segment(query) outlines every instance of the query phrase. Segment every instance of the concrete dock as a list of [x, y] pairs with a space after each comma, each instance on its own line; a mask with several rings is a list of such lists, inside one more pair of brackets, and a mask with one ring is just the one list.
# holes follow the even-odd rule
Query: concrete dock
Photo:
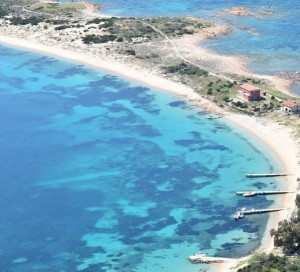
[[249, 178], [257, 178], [270, 177], [274, 177], [287, 176], [292, 174], [284, 173], [276, 173], [274, 174], [246, 174], [246, 177]]
[[201, 253], [197, 253], [197, 254], [192, 255], [188, 258], [190, 262], [195, 263], [208, 263], [206, 264], [213, 263], [221, 263], [228, 262], [232, 259], [226, 258], [216, 257], [212, 257], [206, 256], [206, 255]]
[[268, 213], [280, 211], [284, 210], [284, 208], [280, 208], [266, 209], [257, 209], [251, 208], [253, 209], [248, 210], [244, 208], [239, 211], [237, 211], [233, 217], [236, 221], [237, 220], [244, 218], [245, 215], [257, 214], [264, 213]]
[[252, 197], [258, 195], [270, 195], [281, 194], [296, 193], [296, 191], [284, 191], [279, 190], [275, 191], [238, 191], [237, 190], [236, 195], [247, 197]]

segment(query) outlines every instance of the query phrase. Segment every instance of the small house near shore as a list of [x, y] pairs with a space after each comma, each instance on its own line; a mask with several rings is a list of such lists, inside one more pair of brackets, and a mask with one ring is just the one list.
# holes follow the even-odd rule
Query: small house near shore
[[237, 86], [239, 89], [238, 96], [248, 101], [259, 101], [261, 98], [261, 89], [256, 87], [249, 84], [238, 83]]
[[286, 100], [288, 101], [284, 101], [283, 104], [282, 110], [285, 112], [295, 113], [299, 113], [300, 111], [300, 103], [294, 102], [296, 101], [292, 101]]

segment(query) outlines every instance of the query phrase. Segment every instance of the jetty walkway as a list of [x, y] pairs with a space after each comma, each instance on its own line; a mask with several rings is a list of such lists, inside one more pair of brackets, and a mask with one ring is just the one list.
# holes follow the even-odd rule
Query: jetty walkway
[[197, 254], [192, 255], [188, 258], [190, 262], [195, 263], [207, 263], [205, 264], [214, 263], [222, 263], [231, 261], [233, 259], [228, 258], [214, 257], [205, 256], [207, 255], [201, 253], [197, 253]]
[[284, 191], [279, 190], [275, 191], [238, 191], [237, 190], [236, 195], [247, 197], [252, 197], [258, 195], [270, 195], [281, 194], [296, 193], [296, 191]]
[[292, 174], [284, 173], [278, 173], [272, 174], [268, 173], [270, 174], [266, 173], [268, 174], [246, 174], [246, 177], [249, 178], [258, 178], [269, 177], [273, 177], [288, 176]]
[[266, 213], [275, 212], [284, 210], [284, 208], [280, 208], [266, 209], [257, 209], [251, 208], [253, 209], [248, 210], [244, 208], [239, 211], [237, 211], [233, 217], [236, 221], [237, 220], [244, 218], [245, 215], [257, 214]]
[[[217, 257], [213, 257], [207, 256], [201, 252], [196, 254], [189, 256], [189, 261], [193, 263], [203, 263], [207, 264], [214, 263], [222, 263], [229, 262], [233, 259], [227, 258]], [[281, 211], [286, 209], [282, 208], [278, 208], [260, 209], [256, 209], [254, 208], [250, 209], [242, 208], [241, 210], [237, 211], [236, 212], [233, 217], [236, 221], [237, 220], [241, 219], [248, 215], [255, 214], [259, 214], [276, 212]], [[252, 191], [248, 190], [250, 191], [237, 191], [236, 194], [237, 195], [246, 197], [250, 197], [258, 195], [270, 195], [281, 194], [296, 193], [296, 191], [283, 191], [279, 190], [267, 191]], [[292, 174], [282, 173], [278, 173], [276, 174], [246, 174], [247, 179], [248, 178], [255, 178], [270, 177], [274, 177], [287, 176]]]

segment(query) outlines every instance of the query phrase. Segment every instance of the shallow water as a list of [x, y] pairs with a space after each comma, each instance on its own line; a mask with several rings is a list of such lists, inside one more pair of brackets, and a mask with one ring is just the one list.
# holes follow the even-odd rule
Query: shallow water
[[[154, 0], [150, 1], [134, 0], [118, 0], [114, 1], [106, 0], [93, 0], [92, 2], [99, 3], [103, 9], [102, 12], [107, 14], [121, 16], [195, 16], [215, 21], [230, 26], [233, 30], [231, 34], [211, 40], [207, 40], [204, 44], [204, 46], [220, 54], [227, 55], [246, 55], [251, 59], [247, 67], [254, 72], [264, 74], [279, 74], [282, 72], [287, 72], [292, 73], [300, 70], [300, 1], [289, 0], [285, 1], [276, 0], [272, 1], [267, 1], [259, 0], [254, 2], [249, 0], [220, 0], [216, 1], [208, 0], [193, 0], [189, 1], [177, 0], [164, 1]], [[223, 10], [235, 6], [241, 6], [249, 8], [258, 12], [268, 11], [275, 13], [271, 16], [265, 16], [264, 18], [246, 17], [239, 17], [226, 15]], [[241, 30], [240, 27], [245, 27], [251, 29], [251, 34], [246, 30]], [[294, 92], [300, 95], [299, 88], [295, 88]]]
[[1, 214], [0, 231], [0, 271], [137, 271], [141, 272], [160, 271], [198, 271], [202, 266], [189, 264], [186, 257], [199, 251], [218, 256], [242, 256], [258, 247], [268, 216], [255, 216], [236, 222], [231, 217], [237, 207], [267, 207], [273, 203], [263, 197], [245, 199], [234, 196], [236, 190], [255, 188], [271, 188], [282, 187], [281, 181], [245, 180], [245, 172], [267, 172], [281, 168], [273, 155], [263, 145], [237, 129], [220, 120], [207, 120], [205, 112], [188, 105], [172, 95], [139, 86], [134, 83], [78, 65], [31, 53], [0, 46], [0, 123], [2, 128], [0, 135], [1, 152], [0, 161]]

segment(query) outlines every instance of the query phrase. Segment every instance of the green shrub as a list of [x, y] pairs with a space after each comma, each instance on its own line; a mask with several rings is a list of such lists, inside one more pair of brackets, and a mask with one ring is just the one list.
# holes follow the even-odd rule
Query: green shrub
[[211, 88], [209, 89], [208, 89], [207, 93], [208, 95], [212, 95], [213, 94], [213, 90]]
[[109, 35], [97, 36], [94, 34], [90, 35], [86, 35], [86, 36], [82, 38], [83, 43], [88, 44], [94, 43], [95, 44], [105, 43], [111, 41], [115, 41], [118, 37], [114, 35]]
[[54, 25], [63, 25], [69, 22], [70, 21], [60, 19], [57, 19], [53, 20], [46, 20], [46, 22]]
[[43, 22], [43, 19], [39, 17], [33, 16], [31, 16], [27, 18], [23, 18], [18, 16], [15, 16], [9, 19], [12, 25], [28, 25], [26, 24], [36, 25], [41, 22]]
[[230, 97], [229, 96], [225, 96], [224, 98], [223, 96], [223, 101], [228, 102], [230, 101]]
[[186, 63], [182, 63], [178, 65], [164, 67], [164, 70], [168, 73], [174, 73], [178, 72], [185, 75], [205, 76], [209, 75], [207, 71], [195, 66], [184, 64]]
[[275, 246], [280, 247], [284, 250], [282, 251], [289, 254], [299, 253], [300, 251], [300, 219], [299, 221], [300, 215], [300, 195], [297, 195], [296, 199], [297, 213], [294, 217], [292, 217], [290, 221], [286, 220], [279, 222], [278, 229], [276, 230], [272, 229], [271, 232], [271, 236], [274, 236], [274, 242]]
[[55, 26], [54, 30], [62, 30], [70, 28], [70, 26], [66, 25], [61, 25], [56, 27]]
[[272, 254], [268, 255], [264, 253], [262, 254], [256, 255], [256, 256], [252, 258], [249, 265], [238, 270], [238, 272], [296, 272], [300, 271], [300, 262], [299, 258], [291, 259], [290, 259], [285, 256], [281, 257], [282, 256], [276, 256]]
[[135, 50], [129, 49], [124, 51], [126, 52], [125, 53], [129, 54], [127, 55], [131, 55], [135, 56], [136, 54]]

